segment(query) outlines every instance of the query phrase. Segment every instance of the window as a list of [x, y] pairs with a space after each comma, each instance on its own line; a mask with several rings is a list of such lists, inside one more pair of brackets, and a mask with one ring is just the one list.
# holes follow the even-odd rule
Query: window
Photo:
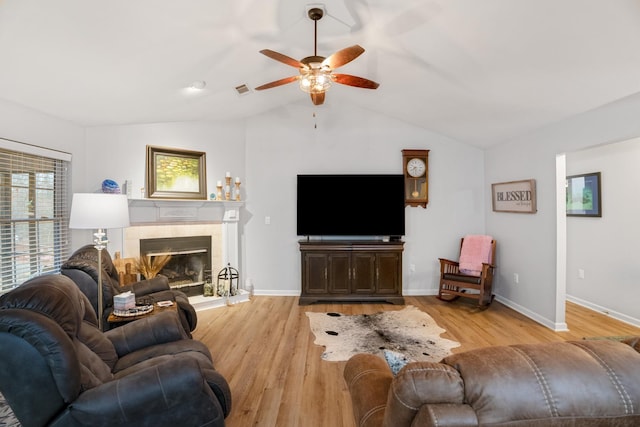
[[[68, 178], [69, 160], [47, 157], [43, 155], [11, 150], [2, 147], [20, 144], [5, 140], [0, 141], [0, 294], [8, 291], [36, 275], [59, 272], [60, 266], [69, 255], [68, 220]], [[47, 151], [43, 149], [33, 150], [28, 151]]]

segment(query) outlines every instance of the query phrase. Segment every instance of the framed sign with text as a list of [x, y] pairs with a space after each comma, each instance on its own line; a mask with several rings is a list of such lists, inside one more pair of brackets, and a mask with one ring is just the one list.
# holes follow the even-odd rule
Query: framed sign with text
[[498, 212], [527, 213], [537, 213], [536, 200], [536, 191], [535, 180], [532, 179], [528, 180], [514, 181], [492, 184], [492, 203], [493, 211]]

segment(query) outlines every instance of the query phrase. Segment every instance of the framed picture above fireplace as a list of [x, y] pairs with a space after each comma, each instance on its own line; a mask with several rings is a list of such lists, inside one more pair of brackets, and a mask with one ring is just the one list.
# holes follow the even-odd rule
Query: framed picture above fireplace
[[177, 199], [187, 199], [206, 200], [207, 196], [206, 181], [206, 153], [202, 152], [152, 146], [147, 146], [146, 161], [146, 185], [148, 198]]

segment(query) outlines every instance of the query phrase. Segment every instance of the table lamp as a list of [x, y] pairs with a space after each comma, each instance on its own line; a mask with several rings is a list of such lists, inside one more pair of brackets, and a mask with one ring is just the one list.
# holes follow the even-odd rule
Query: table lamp
[[94, 244], [98, 254], [98, 292], [97, 313], [99, 330], [103, 331], [103, 300], [101, 251], [107, 247], [107, 242], [105, 229], [129, 227], [129, 220], [128, 201], [126, 195], [103, 193], [73, 193], [69, 225], [70, 229], [98, 229], [94, 234]]

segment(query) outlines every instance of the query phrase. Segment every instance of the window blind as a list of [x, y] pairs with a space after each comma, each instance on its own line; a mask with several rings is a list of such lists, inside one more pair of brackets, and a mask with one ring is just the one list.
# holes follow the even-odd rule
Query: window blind
[[50, 157], [0, 148], [0, 293], [6, 292], [38, 274], [59, 272], [61, 264], [69, 257], [69, 231], [68, 227], [69, 209], [69, 161]]

